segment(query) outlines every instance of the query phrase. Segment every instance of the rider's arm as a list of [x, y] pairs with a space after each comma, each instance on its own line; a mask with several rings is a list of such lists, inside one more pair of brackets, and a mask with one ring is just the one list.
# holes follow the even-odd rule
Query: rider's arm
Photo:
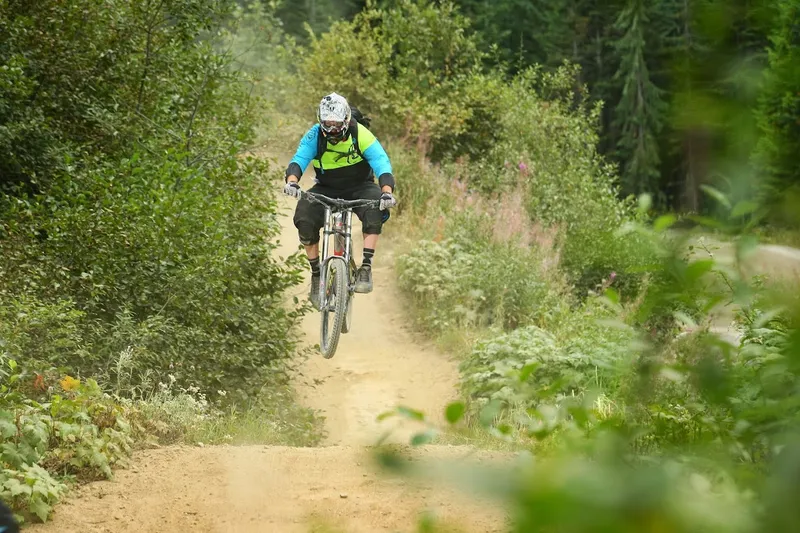
[[381, 144], [374, 135], [366, 128], [359, 124], [358, 136], [359, 140], [359, 146], [365, 158], [370, 165], [374, 173], [378, 178], [379, 184], [383, 192], [393, 192], [395, 185], [395, 180], [392, 171], [392, 167], [388, 156]]
[[304, 171], [316, 155], [319, 130], [319, 124], [314, 124], [303, 137], [300, 142], [297, 151], [287, 167], [285, 174], [285, 181], [290, 181], [299, 182]]

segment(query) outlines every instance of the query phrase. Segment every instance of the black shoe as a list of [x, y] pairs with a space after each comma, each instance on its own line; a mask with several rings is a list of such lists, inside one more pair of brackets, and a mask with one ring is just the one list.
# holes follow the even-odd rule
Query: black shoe
[[372, 292], [373, 286], [371, 266], [367, 265], [362, 265], [356, 273], [356, 281], [354, 289], [355, 293], [368, 293]]
[[312, 275], [310, 288], [309, 295], [309, 299], [315, 309], [319, 309], [320, 305], [320, 292], [319, 294], [320, 276], [318, 275]]

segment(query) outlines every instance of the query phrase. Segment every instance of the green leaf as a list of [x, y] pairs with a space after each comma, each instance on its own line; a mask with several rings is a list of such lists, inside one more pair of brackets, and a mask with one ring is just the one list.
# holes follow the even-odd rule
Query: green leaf
[[459, 422], [462, 418], [465, 412], [465, 404], [462, 402], [453, 402], [446, 407], [445, 414], [448, 423], [453, 424]]
[[753, 323], [753, 328], [760, 328], [765, 327], [768, 323], [782, 314], [787, 310], [783, 307], [778, 307], [759, 314]]
[[587, 410], [582, 406], [572, 406], [568, 408], [569, 415], [570, 414], [578, 425], [583, 428], [587, 426], [589, 422], [589, 418]]
[[696, 322], [686, 313], [682, 311], [676, 311], [672, 314], [678, 322], [683, 324], [685, 327], [696, 328], [697, 326]]
[[511, 425], [506, 423], [505, 423], [498, 425], [496, 429], [502, 435], [506, 436], [511, 434], [513, 429]]
[[709, 217], [700, 216], [694, 215], [690, 215], [686, 218], [695, 222], [700, 225], [712, 228], [719, 229], [725, 229], [725, 224], [713, 218]]
[[524, 366], [520, 372], [519, 379], [520, 382], [526, 382], [530, 375], [542, 364], [538, 362], [534, 362], [528, 364]]
[[426, 510], [421, 514], [418, 525], [418, 533], [436, 533], [436, 522], [435, 517], [430, 510]]
[[707, 185], [701, 185], [700, 188], [719, 203], [725, 207], [731, 210], [731, 205], [729, 199], [722, 192], [715, 188]]
[[667, 214], [663, 215], [656, 219], [653, 225], [653, 229], [657, 232], [661, 232], [667, 229], [673, 225], [677, 222], [677, 216], [673, 214]]
[[701, 260], [690, 263], [685, 270], [685, 274], [686, 280], [690, 283], [694, 283], [713, 268], [715, 263], [714, 260], [708, 259], [710, 260]]
[[480, 422], [485, 428], [492, 424], [494, 420], [500, 413], [504, 404], [499, 400], [495, 400], [490, 401], [481, 411], [480, 416]]
[[39, 498], [33, 498], [30, 502], [29, 507], [30, 511], [34, 513], [42, 522], [46, 522], [52, 508], [52, 507], [45, 502]]
[[731, 217], [735, 218], [750, 214], [756, 211], [760, 206], [755, 202], [746, 200], [742, 200], [736, 204], [733, 208], [731, 212]]
[[638, 207], [639, 211], [644, 212], [648, 211], [652, 206], [652, 196], [646, 193], [639, 196], [638, 201]]
[[420, 421], [425, 421], [425, 416], [423, 412], [410, 408], [406, 406], [397, 406], [397, 413], [402, 416], [408, 419]]
[[412, 446], [420, 446], [428, 444], [433, 441], [436, 435], [436, 430], [430, 429], [423, 432], [417, 433], [412, 437], [410, 442]]
[[376, 421], [380, 422], [387, 419], [397, 415], [397, 410], [393, 410], [391, 411], [386, 411], [380, 414], [376, 417]]
[[745, 258], [752, 254], [758, 248], [759, 242], [758, 238], [752, 235], [743, 235], [737, 240], [736, 244], [737, 256], [741, 259]]
[[620, 303], [620, 297], [618, 292], [612, 287], [608, 287], [605, 291], [605, 297], [612, 305], [612, 307], [617, 307]]
[[12, 497], [23, 495], [30, 496], [32, 493], [32, 487], [26, 484], [21, 483], [19, 480], [13, 478], [6, 481], [5, 488], [10, 491]]

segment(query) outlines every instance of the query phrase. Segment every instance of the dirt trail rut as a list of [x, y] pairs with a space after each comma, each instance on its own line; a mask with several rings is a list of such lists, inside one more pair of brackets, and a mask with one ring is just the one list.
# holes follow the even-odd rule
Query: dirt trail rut
[[[133, 468], [117, 472], [115, 481], [94, 483], [78, 489], [66, 503], [59, 505], [52, 522], [29, 529], [37, 533], [114, 533], [173, 532], [253, 533], [258, 532], [295, 533], [322, 532], [319, 523], [332, 524], [337, 532], [350, 533], [416, 531], [417, 515], [425, 509], [471, 533], [501, 531], [504, 520], [500, 510], [438, 483], [419, 484], [383, 476], [373, 468], [369, 448], [387, 429], [394, 429], [391, 441], [406, 442], [416, 427], [394, 427], [397, 422], [375, 422], [376, 415], [401, 403], [422, 409], [435, 416], [456, 394], [457, 370], [454, 363], [418, 342], [403, 326], [393, 280], [391, 251], [385, 240], [379, 244], [374, 267], [375, 292], [355, 297], [353, 332], [342, 336], [335, 358], [326, 361], [318, 353], [304, 365], [302, 382], [298, 384], [301, 400], [310, 407], [321, 410], [326, 417], [327, 442], [320, 449], [257, 446], [173, 447], [146, 451], [135, 455]], [[283, 229], [279, 254], [285, 257], [297, 249], [297, 238], [291, 219], [295, 201], [282, 198]], [[414, 453], [418, 458], [457, 458], [471, 451], [462, 447], [433, 446]], [[307, 343], [314, 344], [319, 340], [319, 316], [311, 313], [302, 324]], [[360, 223], [356, 222], [357, 252], [360, 259]], [[297, 289], [297, 296], [306, 297], [307, 283]]]

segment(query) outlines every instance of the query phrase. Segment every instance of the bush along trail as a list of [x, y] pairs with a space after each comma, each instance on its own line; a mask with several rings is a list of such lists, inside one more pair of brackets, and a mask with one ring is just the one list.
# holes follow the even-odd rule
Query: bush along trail
[[233, 56], [221, 47], [232, 6], [211, 2], [77, 2], [0, 3], [0, 250], [0, 495], [26, 523], [46, 520], [71, 484], [111, 477], [115, 467], [127, 466], [132, 449], [153, 442], [261, 442], [312, 445], [318, 438], [317, 421], [311, 412], [297, 406], [286, 380], [298, 340], [293, 328], [303, 309], [284, 305], [283, 293], [301, 280], [298, 264], [273, 260], [273, 242], [280, 230], [274, 197], [262, 181], [267, 162], [239, 157], [252, 140], [257, 119], [249, 103], [249, 80], [232, 67]]

